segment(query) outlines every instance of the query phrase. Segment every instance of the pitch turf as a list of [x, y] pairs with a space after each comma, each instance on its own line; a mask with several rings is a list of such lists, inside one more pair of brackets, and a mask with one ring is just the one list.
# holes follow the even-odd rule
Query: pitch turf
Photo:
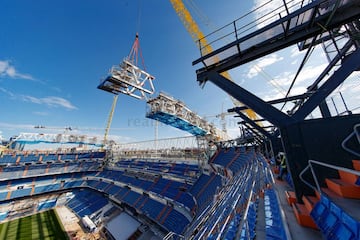
[[64, 240], [68, 238], [62, 227], [54, 210], [51, 210], [44, 212], [23, 218], [4, 223], [0, 225], [0, 240], [30, 240], [34, 239], [39, 240]]

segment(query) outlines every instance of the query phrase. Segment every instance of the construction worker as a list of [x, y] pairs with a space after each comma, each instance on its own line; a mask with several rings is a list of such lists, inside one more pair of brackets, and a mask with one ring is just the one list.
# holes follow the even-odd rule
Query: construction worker
[[215, 144], [211, 139], [209, 142], [208, 155], [208, 159], [211, 159], [213, 157], [217, 150], [217, 146]]
[[284, 180], [282, 179], [284, 174], [287, 174], [287, 169], [285, 153], [283, 152], [279, 152], [278, 157], [280, 164], [280, 170], [279, 174], [277, 178], [279, 180]]

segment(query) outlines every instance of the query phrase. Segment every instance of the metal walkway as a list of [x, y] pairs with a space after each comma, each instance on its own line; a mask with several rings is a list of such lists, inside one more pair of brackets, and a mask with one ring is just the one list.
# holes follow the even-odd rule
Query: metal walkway
[[[254, 32], [242, 37], [237, 34], [243, 30], [237, 28], [236, 22], [233, 22], [233, 32], [227, 35], [227, 37], [234, 37], [236, 40], [194, 61], [193, 65], [202, 63], [206, 66], [197, 70], [198, 81], [202, 84], [205, 80], [206, 76], [201, 74], [210, 70], [220, 73], [264, 56], [297, 43], [311, 39], [313, 37], [341, 26], [343, 24], [351, 21], [360, 17], [360, 2], [357, 0], [319, 0], [301, 8], [274, 22]], [[199, 43], [201, 55], [206, 46], [201, 46], [202, 41], [200, 38]]]

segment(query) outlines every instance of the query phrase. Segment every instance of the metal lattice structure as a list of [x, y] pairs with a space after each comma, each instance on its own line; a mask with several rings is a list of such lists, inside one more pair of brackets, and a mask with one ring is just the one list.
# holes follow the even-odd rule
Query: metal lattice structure
[[[118, 97], [120, 93], [139, 99], [148, 99], [147, 95], [152, 95], [155, 91], [152, 81], [156, 78], [145, 71], [145, 66], [140, 49], [138, 34], [136, 34], [136, 37], [130, 52], [128, 56], [118, 65], [112, 66], [107, 77], [101, 81], [97, 88], [111, 93], [115, 94], [112, 105], [109, 115], [103, 141], [104, 145], [108, 143], [107, 139], [112, 121]], [[138, 63], [139, 53], [142, 60], [143, 69], [139, 68]]]
[[179, 100], [173, 98], [161, 92], [156, 98], [151, 99], [147, 102], [148, 106], [148, 110], [146, 116], [148, 118], [153, 119], [182, 130], [186, 131], [195, 136], [203, 136], [210, 135], [217, 139], [222, 140], [229, 139], [226, 133], [218, 129], [213, 125], [209, 123], [198, 115], [189, 109], [184, 103]]
[[40, 143], [61, 144], [73, 144], [92, 145], [98, 147], [102, 146], [103, 142], [96, 137], [87, 136], [87, 135], [65, 134], [32, 133], [20, 133], [13, 142], [25, 144], [36, 144]]
[[147, 94], [152, 95], [155, 91], [152, 81], [156, 78], [138, 67], [127, 59], [124, 59], [121, 64], [112, 67], [109, 72], [109, 76], [105, 78], [98, 87], [100, 89], [117, 95], [121, 93], [139, 99], [147, 99]]

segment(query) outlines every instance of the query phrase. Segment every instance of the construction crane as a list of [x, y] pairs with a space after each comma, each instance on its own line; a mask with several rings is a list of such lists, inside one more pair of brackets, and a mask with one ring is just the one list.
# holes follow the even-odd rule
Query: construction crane
[[107, 141], [109, 132], [111, 125], [113, 117], [117, 102], [118, 98], [118, 95], [114, 95], [112, 105], [110, 110], [109, 115], [106, 126], [103, 140], [104, 142], [104, 146]]
[[[129, 55], [118, 65], [113, 66], [110, 70], [109, 74], [98, 86], [99, 89], [115, 94], [112, 105], [110, 111], [107, 123], [105, 130], [104, 139], [104, 146], [107, 142], [108, 136], [112, 121], [118, 98], [118, 94], [124, 94], [139, 99], [147, 99], [147, 95], [152, 95], [155, 91], [152, 81], [156, 78], [145, 71], [145, 66], [140, 47], [138, 34], [136, 34], [135, 40], [130, 51]], [[143, 69], [139, 68], [138, 65], [139, 56], [140, 56]]]
[[221, 130], [225, 133], [227, 133], [227, 126], [225, 117], [228, 116], [237, 114], [234, 112], [230, 112], [224, 111], [224, 104], [222, 104], [221, 113], [220, 113], [213, 115], [207, 115], [202, 117], [205, 119], [212, 118], [216, 118], [220, 120]]
[[[207, 41], [204, 34], [202, 32], [197, 24], [192, 17], [190, 13], [182, 1], [183, 0], [170, 0], [171, 4], [188, 32], [189, 32], [194, 42], [198, 43], [199, 44], [203, 47], [203, 53], [207, 54], [213, 51], [212, 47], [211, 46]], [[253, 110], [249, 109], [248, 109], [244, 111], [249, 117], [249, 118], [253, 120], [257, 119], [257, 115], [256, 114]], [[232, 101], [235, 106], [242, 106], [243, 104], [238, 101], [230, 96], [230, 97]], [[227, 71], [221, 73], [223, 76], [232, 81], [233, 81], [230, 75]]]

